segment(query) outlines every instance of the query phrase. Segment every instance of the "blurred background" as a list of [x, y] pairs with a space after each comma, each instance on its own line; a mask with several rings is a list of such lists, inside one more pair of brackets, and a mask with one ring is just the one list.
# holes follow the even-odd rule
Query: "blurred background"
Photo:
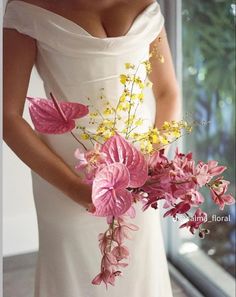
[[[183, 139], [181, 145], [185, 153], [192, 151], [195, 160], [207, 161], [213, 159], [218, 160], [220, 164], [227, 166], [227, 171], [223, 173], [225, 179], [231, 182], [229, 190], [235, 197], [235, 25], [236, 7], [235, 2], [228, 0], [197, 0], [176, 1], [176, 7], [171, 3], [164, 5], [167, 9], [171, 7], [175, 10], [177, 19], [181, 20], [181, 25], [177, 20], [176, 39], [171, 38], [175, 56], [176, 69], [182, 89], [183, 99], [183, 117], [204, 123], [195, 128], [192, 133]], [[202, 240], [197, 236], [193, 237], [185, 230], [179, 230], [173, 224], [168, 226], [172, 232], [168, 247], [169, 259], [204, 296], [235, 296], [235, 243], [236, 237], [235, 230], [235, 205], [226, 206], [222, 212], [212, 201], [208, 191], [202, 192], [206, 198], [204, 210], [208, 213], [208, 219], [212, 221], [204, 225], [212, 231]]]
[[[182, 0], [182, 18], [183, 74], [182, 84], [184, 101], [184, 112], [191, 113], [198, 122], [204, 121], [208, 123], [206, 126], [198, 127], [191, 135], [187, 137], [184, 145], [187, 150], [191, 150], [199, 160], [215, 159], [229, 168], [223, 174], [226, 180], [231, 181], [230, 192], [235, 193], [235, 37], [234, 39], [235, 28], [236, 4], [228, 0], [224, 1], [214, 0], [208, 1], [200, 0], [196, 1], [190, 0]], [[212, 201], [207, 198], [205, 210], [211, 215], [215, 214], [219, 217], [229, 218], [229, 222], [213, 222], [208, 226], [213, 232], [198, 244], [209, 257], [215, 261], [233, 276], [235, 277], [235, 205], [225, 207], [224, 211], [220, 211]]]

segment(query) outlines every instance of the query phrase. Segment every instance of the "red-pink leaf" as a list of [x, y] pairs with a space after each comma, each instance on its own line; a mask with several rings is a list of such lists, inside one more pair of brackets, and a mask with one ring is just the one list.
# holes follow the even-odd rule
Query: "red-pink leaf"
[[148, 174], [148, 168], [147, 163], [143, 154], [131, 144], [121, 136], [117, 133], [105, 142], [102, 147], [101, 151], [107, 154], [106, 160], [109, 165], [115, 162], [119, 162], [125, 165], [129, 171], [130, 175], [130, 180], [129, 187], [137, 188], [143, 185], [146, 181]]
[[106, 166], [97, 173], [93, 182], [92, 193], [92, 200], [96, 209], [93, 214], [99, 216], [119, 216], [125, 213], [130, 207], [132, 203], [132, 196], [130, 192], [126, 188], [129, 183], [129, 172], [125, 165], [118, 163], [114, 163]]
[[31, 118], [36, 130], [41, 133], [52, 134], [61, 134], [70, 131], [75, 128], [75, 120], [84, 116], [88, 114], [88, 107], [82, 104], [74, 102], [57, 102], [57, 100], [55, 104], [52, 100], [42, 98], [38, 98], [26, 97], [29, 101], [29, 110]]

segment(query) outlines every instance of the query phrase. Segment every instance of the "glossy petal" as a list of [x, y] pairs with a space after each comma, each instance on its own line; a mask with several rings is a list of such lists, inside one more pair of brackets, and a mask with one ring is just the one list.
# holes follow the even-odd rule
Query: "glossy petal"
[[42, 98], [38, 98], [26, 97], [29, 101], [29, 110], [31, 118], [36, 130], [41, 133], [52, 134], [60, 134], [65, 133], [74, 129], [75, 125], [75, 120], [84, 116], [88, 114], [88, 107], [82, 104], [74, 102], [59, 102], [47, 99]]
[[97, 173], [94, 180], [92, 190], [92, 198], [96, 211], [92, 214], [99, 216], [119, 216], [125, 213], [130, 207], [132, 203], [132, 196], [130, 192], [126, 189], [129, 183], [129, 172], [125, 165], [119, 163], [115, 163], [106, 166]]
[[131, 144], [118, 134], [116, 134], [105, 142], [101, 150], [107, 154], [106, 162], [110, 164], [117, 162], [123, 163], [129, 171], [130, 175], [130, 180], [129, 187], [136, 188], [142, 186], [145, 182], [147, 178], [148, 174], [148, 170], [147, 163], [145, 159], [143, 154], [139, 151]]

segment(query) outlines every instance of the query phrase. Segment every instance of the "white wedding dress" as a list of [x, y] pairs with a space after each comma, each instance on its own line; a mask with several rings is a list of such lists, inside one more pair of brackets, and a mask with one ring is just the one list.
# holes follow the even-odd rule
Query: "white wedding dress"
[[[115, 286], [109, 286], [107, 292], [104, 285], [96, 286], [91, 284], [91, 280], [99, 273], [101, 256], [98, 244], [98, 234], [105, 231], [107, 227], [105, 219], [91, 216], [79, 205], [32, 171], [33, 190], [38, 222], [39, 238], [39, 247], [38, 260], [35, 279], [35, 297], [172, 297], [172, 293], [160, 222], [160, 215], [159, 210], [150, 209], [143, 213], [140, 208], [136, 207], [137, 213], [136, 218], [131, 221], [141, 228], [133, 234], [133, 240], [127, 241], [131, 256], [129, 266], [123, 269], [123, 275], [117, 278]], [[149, 44], [159, 35], [164, 23], [164, 18], [157, 2], [152, 3], [137, 17], [126, 35], [119, 37], [98, 38], [94, 37], [85, 30], [75, 23], [49, 10], [21, 1], [12, 1], [7, 6], [2, 25], [7, 28], [12, 28], [37, 40], [37, 59], [35, 65], [44, 83], [45, 91], [48, 98], [51, 91], [60, 100], [77, 101], [88, 105], [87, 96], [97, 109], [101, 108], [99, 97], [102, 87], [105, 95], [111, 103], [116, 103], [122, 90], [118, 76], [125, 71], [124, 63], [128, 62], [136, 64], [149, 56]], [[68, 133], [61, 135], [39, 135], [73, 170], [76, 163], [74, 152], [79, 143]], [[145, 94], [145, 102], [137, 111], [145, 120], [141, 130], [145, 130], [149, 126], [154, 124], [155, 116], [155, 100], [151, 89], [146, 89]], [[87, 116], [79, 121], [89, 126]]]

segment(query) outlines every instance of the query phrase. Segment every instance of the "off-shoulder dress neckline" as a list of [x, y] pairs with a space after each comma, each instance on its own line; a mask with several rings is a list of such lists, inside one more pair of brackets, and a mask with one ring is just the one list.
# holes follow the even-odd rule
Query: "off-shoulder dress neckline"
[[34, 4], [19, 0], [13, 0], [7, 5], [13, 5], [14, 3], [37, 10], [37, 11], [46, 13], [50, 15], [59, 21], [63, 21], [69, 25], [73, 26], [75, 28], [79, 29], [84, 32], [87, 36], [93, 39], [106, 40], [115, 40], [124, 38], [129, 35], [135, 25], [147, 12], [151, 10], [158, 5], [158, 4], [157, 0], [148, 5], [136, 16], [128, 30], [125, 34], [120, 36], [116, 36], [98, 37], [94, 36], [77, 23], [61, 15], [50, 10]]

